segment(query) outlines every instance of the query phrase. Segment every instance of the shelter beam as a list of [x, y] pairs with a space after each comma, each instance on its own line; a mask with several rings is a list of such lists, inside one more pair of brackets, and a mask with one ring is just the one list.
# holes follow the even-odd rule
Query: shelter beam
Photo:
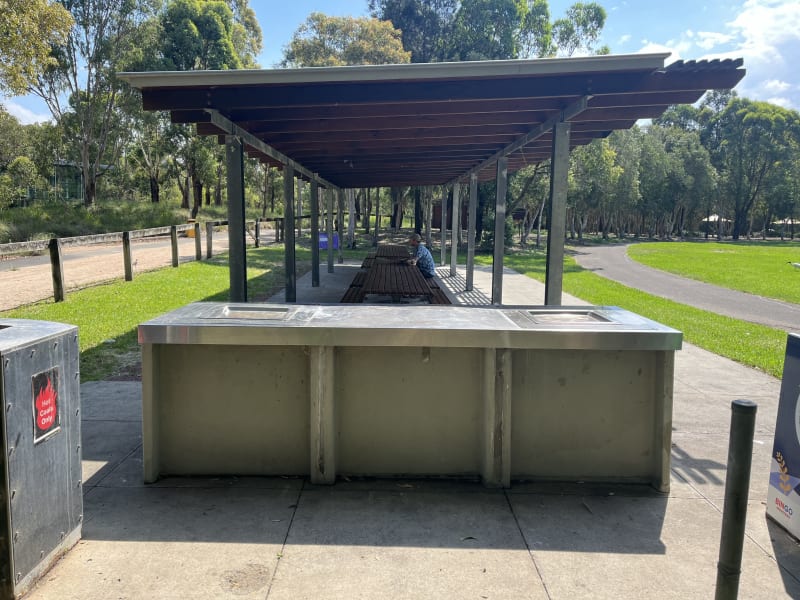
[[211, 123], [228, 134], [237, 136], [241, 139], [242, 143], [255, 149], [276, 161], [286, 166], [291, 166], [293, 170], [310, 180], [315, 179], [321, 184], [327, 188], [337, 189], [337, 186], [323, 179], [311, 171], [267, 144], [246, 130], [242, 128], [225, 117], [215, 109], [205, 109], [209, 114], [211, 119]]

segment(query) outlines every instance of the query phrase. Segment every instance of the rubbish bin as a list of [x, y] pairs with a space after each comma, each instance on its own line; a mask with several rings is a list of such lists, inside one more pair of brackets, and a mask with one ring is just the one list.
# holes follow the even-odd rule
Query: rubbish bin
[[[324, 250], [328, 250], [328, 238], [327, 233], [319, 233], [319, 249]], [[334, 232], [333, 237], [333, 249], [338, 251], [339, 245], [338, 234]]]
[[80, 539], [83, 514], [81, 470], [81, 450], [78, 330], [74, 326], [43, 321], [0, 319], [0, 421], [2, 482], [0, 486], [0, 600], [20, 597], [66, 551]]
[[800, 335], [789, 333], [787, 343], [771, 463], [767, 505], [767, 515], [797, 538], [800, 538]]

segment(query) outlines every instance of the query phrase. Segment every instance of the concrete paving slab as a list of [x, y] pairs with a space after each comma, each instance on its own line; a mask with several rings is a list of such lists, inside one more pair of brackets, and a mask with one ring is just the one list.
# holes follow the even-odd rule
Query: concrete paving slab
[[315, 489], [304, 492], [269, 595], [269, 599], [439, 598], [548, 598], [503, 493], [444, 493], [413, 490], [364, 492]]
[[298, 492], [294, 490], [246, 489], [170, 489], [149, 487], [136, 489], [94, 489], [85, 498], [86, 512], [95, 516], [84, 523], [82, 541], [47, 574], [43, 582], [27, 597], [32, 600], [113, 598], [138, 599], [146, 598], [241, 599], [264, 599], [297, 503]]
[[82, 420], [103, 421], [132, 421], [142, 423], [141, 382], [137, 381], [93, 381], [81, 384], [81, 404]]
[[82, 425], [82, 474], [84, 491], [99, 484], [108, 476], [127, 458], [137, 451], [141, 456], [142, 432], [141, 421], [99, 421], [83, 420]]
[[[674, 433], [672, 449], [672, 471], [689, 483], [706, 498], [724, 499], [729, 443], [727, 431], [717, 435], [699, 435]], [[773, 441], [773, 435], [754, 437], [752, 457], [749, 498], [754, 499], [765, 499], [769, 480], [769, 473]]]
[[[720, 513], [703, 499], [666, 498], [654, 499], [615, 497], [597, 498], [559, 497], [539, 495], [511, 495], [513, 508], [551, 598], [555, 599], [588, 598], [709, 598], [714, 596], [721, 517]], [[792, 578], [785, 584], [776, 561], [758, 545], [747, 539], [745, 544], [740, 598], [795, 597], [800, 591], [800, 585]]]

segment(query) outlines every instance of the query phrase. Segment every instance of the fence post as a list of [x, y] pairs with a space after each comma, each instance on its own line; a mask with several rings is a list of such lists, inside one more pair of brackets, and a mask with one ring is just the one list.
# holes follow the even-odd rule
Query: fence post
[[734, 400], [732, 404], [732, 409], [723, 517], [717, 574], [715, 600], [735, 600], [738, 596], [740, 575], [752, 457], [753, 439], [757, 406], [754, 402], [743, 400]]
[[193, 226], [193, 230], [195, 242], [195, 250], [196, 260], [199, 261], [202, 259], [202, 242], [200, 232], [200, 223], [195, 222]]
[[50, 238], [48, 245], [50, 254], [52, 275], [54, 294], [54, 301], [59, 302], [63, 301], [65, 296], [64, 291], [64, 278], [62, 257], [61, 242], [59, 238]]
[[122, 240], [125, 281], [132, 281], [133, 277], [132, 261], [130, 237], [130, 232], [125, 230], [122, 234]]
[[214, 221], [206, 222], [206, 247], [207, 245], [206, 258], [208, 259], [212, 259], [213, 241], [213, 235]]
[[255, 247], [258, 248], [260, 247], [260, 217], [256, 219], [255, 224], [255, 231], [254, 235], [255, 241]]
[[171, 225], [170, 228], [171, 245], [172, 251], [172, 267], [178, 267], [179, 261], [178, 245], [177, 232], [177, 225]]

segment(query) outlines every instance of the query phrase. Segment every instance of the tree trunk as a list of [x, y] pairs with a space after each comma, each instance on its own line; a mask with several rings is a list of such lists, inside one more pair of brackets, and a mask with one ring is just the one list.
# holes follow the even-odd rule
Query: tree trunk
[[193, 205], [191, 213], [191, 218], [196, 219], [198, 213], [201, 207], [202, 199], [203, 186], [201, 181], [196, 176], [192, 178]]
[[151, 203], [158, 203], [160, 199], [160, 189], [157, 177], [151, 176], [149, 178], [150, 191]]

